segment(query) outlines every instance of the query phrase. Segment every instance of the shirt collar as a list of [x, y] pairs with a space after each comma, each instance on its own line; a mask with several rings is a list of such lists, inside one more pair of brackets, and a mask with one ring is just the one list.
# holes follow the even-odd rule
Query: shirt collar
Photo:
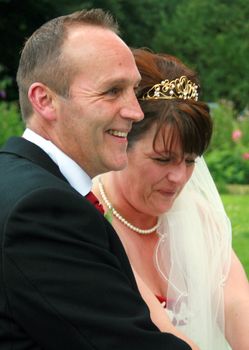
[[92, 185], [92, 181], [88, 174], [73, 160], [69, 157], [50, 141], [45, 139], [28, 128], [26, 128], [22, 136], [24, 138], [40, 147], [57, 165], [63, 175], [74, 189], [80, 193], [83, 196], [90, 192]]

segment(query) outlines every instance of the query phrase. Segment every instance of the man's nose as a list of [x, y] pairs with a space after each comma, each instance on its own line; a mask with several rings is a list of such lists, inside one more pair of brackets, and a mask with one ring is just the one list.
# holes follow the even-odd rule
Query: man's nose
[[144, 118], [144, 114], [142, 110], [136, 97], [135, 93], [133, 93], [133, 95], [128, 99], [126, 101], [125, 105], [121, 108], [120, 113], [123, 118], [127, 118], [132, 120], [135, 122], [137, 122], [143, 119]]

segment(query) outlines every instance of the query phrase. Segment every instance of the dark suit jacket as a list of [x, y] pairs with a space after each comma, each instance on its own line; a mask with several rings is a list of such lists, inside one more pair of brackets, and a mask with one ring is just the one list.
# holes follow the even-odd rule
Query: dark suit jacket
[[0, 239], [1, 247], [0, 276], [0, 350], [45, 349], [52, 350], [98, 350], [115, 349], [119, 350], [190, 349], [185, 343], [171, 335], [160, 333], [150, 320], [148, 310], [140, 296], [126, 255], [118, 237], [109, 223], [90, 203], [71, 187], [50, 158], [37, 146], [22, 138], [16, 137], [10, 139], [0, 153]]

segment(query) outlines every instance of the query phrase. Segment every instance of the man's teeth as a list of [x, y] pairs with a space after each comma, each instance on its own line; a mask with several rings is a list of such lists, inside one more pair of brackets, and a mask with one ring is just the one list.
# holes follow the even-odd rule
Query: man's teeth
[[128, 134], [127, 132], [123, 132], [114, 130], [109, 130], [109, 134], [111, 134], [115, 136], [122, 137], [126, 138]]

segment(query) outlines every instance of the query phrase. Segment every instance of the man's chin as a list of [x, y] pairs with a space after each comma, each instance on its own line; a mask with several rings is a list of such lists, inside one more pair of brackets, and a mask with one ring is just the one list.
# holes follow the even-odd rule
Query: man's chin
[[122, 159], [118, 159], [115, 163], [115, 161], [110, 162], [110, 164], [108, 164], [109, 168], [109, 171], [120, 171], [127, 167], [128, 163], [128, 158], [126, 157], [122, 157]]

